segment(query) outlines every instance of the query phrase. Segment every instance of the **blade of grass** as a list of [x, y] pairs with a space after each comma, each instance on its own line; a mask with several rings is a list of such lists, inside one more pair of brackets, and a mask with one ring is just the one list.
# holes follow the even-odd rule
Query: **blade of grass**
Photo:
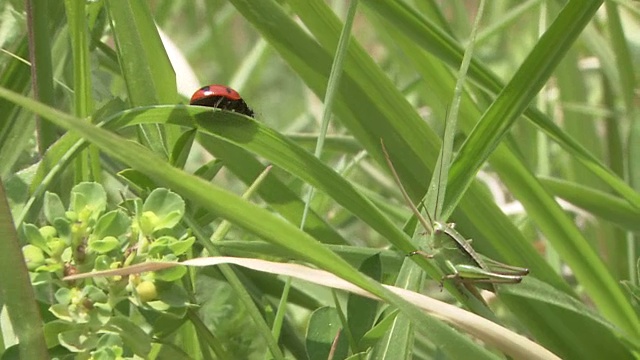
[[[430, 21], [422, 17], [402, 2], [385, 2], [365, 0], [366, 5], [376, 10], [384, 19], [389, 21], [392, 27], [401, 31], [416, 44], [427, 50], [451, 66], [458, 66], [463, 56], [463, 49], [452, 37], [441, 30]], [[525, 116], [584, 165], [636, 207], [640, 207], [640, 196], [622, 180], [607, 168], [594, 156], [568, 134], [564, 132], [545, 115], [533, 107], [529, 107], [524, 112]], [[472, 61], [469, 73], [470, 78], [477, 82], [481, 87], [493, 93], [497, 93], [503, 91], [504, 86], [498, 77], [477, 61]], [[562, 39], [566, 35], [573, 36], [581, 24], [572, 19], [560, 21], [565, 27], [559, 31]], [[593, 13], [599, 6], [601, 0], [592, 0], [588, 3], [577, 1], [572, 2], [571, 7]], [[569, 48], [560, 44], [552, 44], [549, 48], [564, 49]], [[543, 58], [540, 62], [547, 62]]]
[[[349, 4], [349, 8], [332, 65], [328, 80], [324, 101], [324, 106], [321, 127], [314, 154], [318, 159], [322, 154], [325, 139], [330, 120], [332, 114], [334, 100], [337, 94], [343, 71], [343, 66], [351, 34], [351, 30], [357, 7], [358, 0], [351, 0]], [[301, 223], [301, 230], [304, 226], [313, 196], [313, 186], [308, 191], [305, 201], [305, 207]]]
[[[324, 101], [324, 106], [321, 127], [314, 152], [314, 156], [319, 159], [322, 154], [325, 139], [331, 116], [333, 113], [333, 105], [343, 71], [344, 58], [349, 41], [354, 18], [358, 2], [357, 0], [352, 0], [349, 4], [349, 8], [345, 22], [332, 65], [328, 80]], [[300, 229], [304, 229], [309, 212], [314, 193], [314, 187], [309, 187], [305, 200], [305, 205], [300, 225]], [[287, 293], [291, 284], [291, 279], [287, 279], [286, 285], [285, 289]], [[283, 316], [285, 310], [283, 306], [278, 309], [278, 315]], [[338, 312], [342, 315], [341, 311], [338, 307]], [[344, 323], [344, 329], [348, 329]], [[352, 343], [352, 348], [355, 349]]]
[[[631, 185], [636, 189], [640, 189], [640, 167], [637, 163], [637, 159], [640, 158], [640, 147], [635, 139], [638, 139], [640, 135], [640, 111], [634, 100], [636, 98], [635, 91], [637, 83], [635, 74], [637, 69], [631, 55], [623, 29], [622, 23], [619, 14], [617, 4], [607, 1], [605, 7], [607, 12], [609, 33], [616, 56], [614, 56], [617, 65], [617, 69], [620, 73], [620, 86], [622, 90], [622, 96], [627, 116], [631, 125], [629, 130], [628, 145], [627, 167], [628, 179]], [[636, 261], [636, 246], [637, 236], [628, 233], [626, 250], [627, 254], [628, 276], [634, 284], [638, 284], [637, 274], [634, 265]]]
[[456, 189], [446, 203], [445, 215], [450, 214], [478, 170], [521, 114], [529, 105], [534, 97], [548, 79], [559, 62], [600, 6], [603, 1], [591, 1], [587, 4], [582, 1], [570, 1], [564, 8], [530, 53], [509, 82], [484, 114], [461, 147], [452, 165], [450, 178], [451, 186]]
[[[75, 115], [81, 118], [85, 118], [93, 112], [93, 106], [90, 66], [89, 43], [86, 28], [87, 26], [85, 8], [85, 2], [76, 0], [65, 0], [65, 6], [68, 24], [71, 37], [71, 45], [73, 58], [74, 106], [74, 111]], [[92, 160], [90, 153], [90, 149], [82, 152], [75, 161], [74, 174], [76, 183], [100, 178], [102, 172], [92, 173], [91, 171], [94, 165], [91, 164]]]
[[609, 194], [583, 185], [578, 183], [550, 177], [541, 177], [541, 182], [552, 194], [561, 198], [591, 213], [599, 218], [612, 222], [624, 228], [628, 231], [640, 231], [640, 225], [637, 220], [640, 218], [640, 211], [622, 199]]
[[[244, 182], [248, 184], [254, 179], [264, 166], [253, 156], [242, 148], [228, 142], [214, 141], [212, 137], [204, 134], [200, 134], [200, 143], [205, 149], [217, 158], [224, 160], [225, 166]], [[283, 216], [293, 223], [300, 223], [301, 215], [304, 210], [304, 203], [294, 191], [276, 177], [268, 177], [258, 191], [260, 197]], [[311, 211], [305, 223], [305, 231], [324, 243], [333, 244], [348, 244], [346, 240], [321, 217], [316, 212]]]
[[427, 193], [425, 202], [427, 207], [433, 209], [433, 219], [437, 221], [446, 221], [448, 217], [442, 217], [440, 212], [444, 209], [444, 200], [446, 196], [447, 185], [449, 170], [453, 156], [454, 139], [457, 129], [458, 117], [463, 91], [464, 84], [466, 80], [468, 71], [473, 55], [475, 40], [484, 9], [485, 0], [482, 0], [479, 5], [471, 32], [469, 44], [464, 54], [463, 59], [458, 72], [458, 76], [454, 90], [450, 111], [448, 111], [445, 120], [445, 129], [443, 141], [438, 161], [436, 164], [437, 172], [434, 172], [431, 182], [430, 189]]
[[[230, 266], [226, 266], [219, 268], [244, 305], [246, 310], [252, 318], [256, 326], [260, 329], [260, 333], [267, 344], [271, 356], [276, 359], [285, 359], [278, 346], [277, 339], [279, 337], [274, 337], [272, 332], [259, 311], [248, 292], [244, 289], [238, 277]], [[221, 242], [231, 228], [232, 224], [228, 220], [223, 220], [218, 226], [208, 242], [201, 237], [205, 246], [211, 255], [220, 256], [220, 252], [213, 246], [213, 243]], [[243, 193], [242, 198], [247, 200], [253, 195], [263, 182], [271, 170], [271, 166], [268, 166], [255, 180], [251, 186]], [[190, 227], [197, 224], [190, 220]]]
[[[147, 4], [143, 2], [122, 2], [104, 1], [109, 15], [116, 45], [120, 67], [127, 89], [130, 104], [134, 106], [141, 106], [176, 103], [177, 98], [175, 74], [164, 48]], [[139, 140], [158, 153], [168, 158], [170, 150], [179, 136], [177, 129], [163, 128], [157, 125], [144, 125], [139, 130]]]
[[[5, 116], [0, 117], [0, 175], [4, 178], [10, 174], [24, 149], [28, 144], [28, 140], [32, 135], [36, 124], [31, 119], [24, 115], [20, 114], [20, 109], [14, 104], [3, 99], [0, 103], [0, 113], [5, 114]], [[25, 34], [16, 44], [14, 53], [10, 53], [1, 48], [2, 56], [10, 56], [10, 59], [4, 63], [4, 69], [0, 76], [0, 86], [19, 93], [27, 93], [30, 76], [30, 63], [24, 59], [29, 56], [27, 38]]]
[[216, 354], [217, 358], [226, 359], [230, 357], [222, 345], [219, 339], [217, 339], [203, 322], [200, 318], [197, 313], [194, 309], [187, 309], [187, 316], [189, 320], [193, 325], [195, 329], [198, 334], [198, 339], [202, 342], [206, 343], [212, 351]]
[[0, 301], [6, 306], [15, 334], [19, 341], [19, 358], [34, 359], [50, 359], [44, 336], [42, 320], [40, 316], [40, 310], [36, 301], [34, 292], [20, 246], [18, 235], [14, 226], [9, 206], [2, 181], [0, 179], [0, 239], [0, 272], [3, 276], [0, 282]]
[[[49, 11], [49, 2], [39, 2], [31, 0], [26, 0], [25, 5], [29, 42], [30, 63], [34, 65], [31, 68], [32, 87], [34, 98], [46, 104], [53, 106], [54, 97], [53, 90], [53, 74], [51, 56], [50, 40], [51, 34], [49, 21], [51, 14]], [[38, 152], [42, 156], [46, 149], [56, 140], [55, 128], [52, 128], [50, 123], [46, 122], [42, 122], [36, 117], [36, 122], [38, 145]]]

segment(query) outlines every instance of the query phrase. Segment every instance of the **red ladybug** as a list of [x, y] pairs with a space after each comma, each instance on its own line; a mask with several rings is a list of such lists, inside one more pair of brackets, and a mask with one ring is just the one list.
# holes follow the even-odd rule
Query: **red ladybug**
[[232, 111], [246, 115], [250, 117], [254, 117], [254, 113], [243, 100], [238, 92], [229, 87], [222, 85], [209, 85], [201, 88], [193, 94], [190, 101], [190, 105], [195, 105], [212, 107], [224, 110]]

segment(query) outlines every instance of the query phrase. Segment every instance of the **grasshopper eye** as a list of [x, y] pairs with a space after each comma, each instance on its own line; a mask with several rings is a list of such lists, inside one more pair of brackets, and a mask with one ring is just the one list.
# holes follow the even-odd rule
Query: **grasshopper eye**
[[447, 228], [450, 228], [449, 224], [444, 224], [440, 222], [435, 222], [433, 226], [434, 232], [446, 232]]

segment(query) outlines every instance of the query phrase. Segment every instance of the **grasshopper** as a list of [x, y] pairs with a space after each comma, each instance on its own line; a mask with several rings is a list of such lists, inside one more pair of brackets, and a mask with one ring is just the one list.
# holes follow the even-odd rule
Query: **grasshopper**
[[508, 265], [485, 257], [477, 253], [470, 244], [471, 240], [465, 239], [455, 228], [455, 223], [433, 222], [433, 247], [436, 251], [435, 255], [419, 250], [411, 252], [409, 256], [418, 254], [436, 260], [441, 269], [446, 268], [450, 273], [443, 276], [442, 281], [449, 279], [465, 284], [483, 285], [487, 290], [496, 291], [492, 284], [512, 284], [519, 283], [529, 273], [528, 269]]
[[406, 192], [392, 163], [383, 142], [381, 141], [383, 151], [388, 165], [396, 182], [400, 189], [404, 199], [421, 224], [427, 232], [433, 234], [432, 246], [435, 251], [430, 254], [420, 250], [416, 250], [408, 254], [408, 256], [419, 255], [435, 260], [441, 270], [449, 272], [441, 278], [441, 286], [445, 280], [450, 279], [462, 284], [473, 293], [477, 295], [477, 290], [470, 285], [478, 285], [482, 288], [495, 292], [494, 284], [512, 284], [519, 283], [529, 273], [529, 269], [507, 265], [480, 255], [470, 246], [471, 240], [465, 239], [455, 228], [455, 224], [433, 221], [427, 212], [428, 222], [413, 203]]

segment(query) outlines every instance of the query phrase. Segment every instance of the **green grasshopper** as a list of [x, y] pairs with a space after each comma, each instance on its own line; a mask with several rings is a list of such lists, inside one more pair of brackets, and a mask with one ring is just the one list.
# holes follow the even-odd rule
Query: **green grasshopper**
[[383, 142], [382, 147], [387, 163], [404, 198], [419, 221], [426, 231], [433, 234], [432, 246], [435, 251], [430, 254], [420, 250], [413, 251], [407, 256], [418, 255], [435, 260], [441, 270], [449, 272], [441, 278], [441, 286], [445, 280], [450, 279], [462, 284], [476, 295], [478, 291], [470, 285], [478, 285], [482, 288], [495, 292], [494, 284], [512, 284], [519, 283], [529, 273], [529, 269], [507, 265], [480, 255], [470, 245], [471, 240], [467, 240], [456, 230], [454, 223], [445, 223], [438, 221], [432, 221], [428, 213], [429, 222], [423, 217], [418, 209], [410, 199], [402, 184], [385, 147]]
[[442, 280], [451, 279], [464, 284], [486, 284], [487, 290], [496, 291], [492, 284], [512, 284], [519, 283], [529, 273], [528, 269], [508, 265], [482, 256], [475, 251], [470, 244], [471, 240], [465, 239], [460, 233], [455, 230], [455, 223], [434, 222], [433, 231], [434, 237], [433, 246], [436, 250], [436, 254], [428, 254], [418, 249], [408, 255], [418, 254], [436, 260], [440, 267], [448, 269], [450, 273], [444, 276]]

